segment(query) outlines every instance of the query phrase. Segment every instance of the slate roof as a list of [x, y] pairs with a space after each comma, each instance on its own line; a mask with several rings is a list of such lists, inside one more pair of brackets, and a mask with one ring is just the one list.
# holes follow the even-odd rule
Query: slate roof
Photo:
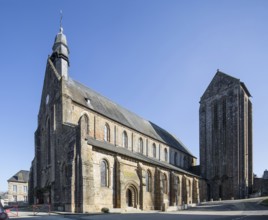
[[89, 88], [69, 78], [66, 83], [68, 96], [70, 96], [72, 100], [86, 107], [107, 117], [139, 132], [168, 145], [168, 146], [172, 147], [193, 157], [194, 157], [184, 144], [178, 139], [162, 128], [151, 122], [144, 119], [133, 113], [113, 102]]
[[23, 170], [21, 170], [18, 172], [13, 176], [9, 179], [8, 178], [8, 182], [28, 182], [29, 178], [29, 171]]
[[[217, 71], [212, 80], [205, 91], [201, 97], [201, 101], [206, 99], [207, 98], [219, 93], [219, 91], [225, 90], [229, 85], [227, 85], [231, 82], [234, 85], [240, 85], [245, 92], [248, 96], [248, 97], [252, 97], [249, 91], [244, 83], [239, 80], [241, 79], [236, 78], [225, 73], [221, 71], [217, 70]], [[222, 83], [216, 88], [214, 88], [214, 85], [220, 83], [218, 82]], [[221, 88], [218, 88], [219, 87]]]
[[157, 166], [158, 167], [162, 167], [168, 169], [174, 170], [179, 172], [197, 177], [200, 177], [193, 173], [180, 168], [166, 162], [161, 161], [154, 158], [148, 157], [138, 152], [131, 151], [127, 149], [122, 147], [118, 147], [111, 144], [107, 142], [103, 141], [99, 141], [95, 139], [89, 137], [87, 141], [87, 143], [91, 145], [108, 151], [113, 152], [121, 156], [125, 156], [133, 158], [139, 161], [152, 164]]

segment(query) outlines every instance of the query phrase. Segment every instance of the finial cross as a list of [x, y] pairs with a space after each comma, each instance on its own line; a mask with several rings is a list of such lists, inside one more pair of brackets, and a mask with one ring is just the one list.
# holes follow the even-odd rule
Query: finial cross
[[62, 22], [63, 14], [62, 10], [60, 10], [60, 28], [62, 28]]

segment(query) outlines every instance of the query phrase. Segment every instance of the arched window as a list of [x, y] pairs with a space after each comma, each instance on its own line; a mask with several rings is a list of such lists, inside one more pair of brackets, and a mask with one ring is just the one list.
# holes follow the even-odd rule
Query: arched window
[[153, 157], [156, 158], [156, 147], [155, 142], [152, 147], [153, 149], [152, 148], [153, 152]]
[[139, 140], [139, 149], [140, 153], [143, 153], [143, 141], [141, 137]]
[[100, 165], [100, 169], [101, 183], [101, 187], [108, 187], [108, 173], [109, 175], [108, 168], [108, 163], [104, 160], [102, 160]]
[[165, 174], [163, 174], [162, 177], [163, 193], [166, 194], [167, 194], [167, 178]]
[[164, 157], [165, 161], [168, 161], [168, 153], [166, 147], [164, 150]]
[[150, 171], [148, 170], [146, 173], [146, 190], [147, 192], [151, 192], [152, 188], [152, 179]]
[[178, 155], [177, 157], [177, 152], [175, 152], [174, 159], [174, 164], [177, 165]]
[[89, 134], [89, 119], [87, 115], [85, 113], [84, 115], [80, 117], [79, 123], [82, 125], [83, 125], [81, 132], [81, 135], [84, 136], [90, 135]]
[[110, 128], [108, 124], [106, 123], [104, 127], [104, 141], [109, 142], [110, 142]]
[[128, 148], [128, 137], [126, 131], [124, 131], [122, 135], [123, 147]]

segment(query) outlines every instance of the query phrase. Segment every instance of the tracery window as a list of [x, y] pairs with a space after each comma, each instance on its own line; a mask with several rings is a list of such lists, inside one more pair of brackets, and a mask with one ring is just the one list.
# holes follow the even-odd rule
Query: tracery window
[[128, 148], [128, 137], [126, 131], [124, 131], [122, 135], [123, 147]]
[[107, 122], [104, 127], [104, 141], [110, 142], [110, 128]]
[[101, 187], [108, 187], [108, 164], [106, 160], [102, 160], [100, 166], [101, 183]]

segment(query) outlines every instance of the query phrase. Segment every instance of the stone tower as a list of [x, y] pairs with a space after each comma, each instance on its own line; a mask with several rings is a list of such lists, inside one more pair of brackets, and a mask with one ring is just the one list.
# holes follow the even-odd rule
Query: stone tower
[[44, 80], [38, 117], [38, 126], [35, 135], [35, 157], [32, 163], [30, 178], [30, 185], [29, 189], [36, 195], [35, 201], [30, 196], [30, 201], [34, 201], [36, 203], [50, 203], [59, 204], [59, 193], [55, 190], [60, 188], [62, 182], [58, 181], [62, 168], [60, 164], [61, 157], [65, 149], [63, 148], [64, 140], [62, 133], [67, 132], [62, 120], [63, 116], [63, 105], [64, 99], [62, 96], [62, 91], [64, 83], [68, 80], [69, 56], [69, 50], [66, 37], [63, 33], [63, 28], [61, 27], [55, 38], [51, 54], [48, 58], [46, 67]]
[[218, 71], [201, 98], [200, 103], [199, 115], [200, 137], [200, 158], [201, 174], [207, 181], [207, 199], [233, 199], [246, 198], [251, 191], [253, 183], [252, 150], [252, 104], [250, 100], [251, 95], [243, 82], [222, 72]]

